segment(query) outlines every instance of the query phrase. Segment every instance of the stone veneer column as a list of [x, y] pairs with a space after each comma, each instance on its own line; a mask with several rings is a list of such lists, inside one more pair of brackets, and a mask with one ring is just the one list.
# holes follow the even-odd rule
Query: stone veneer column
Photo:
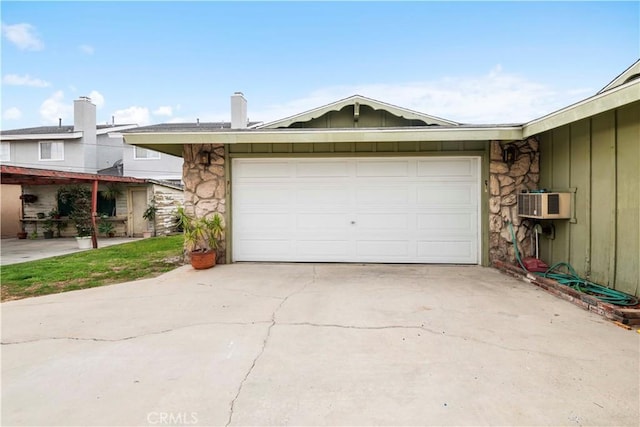
[[[539, 176], [539, 162], [538, 141], [532, 136], [526, 140], [507, 143], [496, 141], [491, 142], [490, 158], [489, 207], [489, 259], [491, 263], [497, 260], [516, 263], [515, 253], [509, 228], [508, 221], [512, 221], [518, 244], [518, 248], [522, 257], [533, 255], [531, 227], [532, 223], [528, 220], [520, 218], [517, 214], [517, 194], [523, 190], [532, 190], [538, 188]], [[510, 146], [514, 146], [516, 155], [512, 165], [503, 162], [503, 151]]]
[[[226, 220], [226, 205], [225, 151], [223, 145], [203, 144], [184, 145], [183, 154], [184, 207], [187, 213], [199, 217], [212, 215], [217, 212]], [[222, 240], [217, 252], [217, 263], [226, 263], [226, 241]], [[198, 156], [201, 151], [210, 151], [210, 165], [199, 164]]]

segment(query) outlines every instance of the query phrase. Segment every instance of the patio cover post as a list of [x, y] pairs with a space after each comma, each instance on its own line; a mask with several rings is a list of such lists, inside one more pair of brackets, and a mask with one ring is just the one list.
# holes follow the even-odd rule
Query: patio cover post
[[98, 180], [94, 180], [92, 188], [92, 223], [92, 246], [95, 250], [98, 247], [97, 242], [97, 235], [96, 231], [97, 223], [96, 225], [97, 207]]

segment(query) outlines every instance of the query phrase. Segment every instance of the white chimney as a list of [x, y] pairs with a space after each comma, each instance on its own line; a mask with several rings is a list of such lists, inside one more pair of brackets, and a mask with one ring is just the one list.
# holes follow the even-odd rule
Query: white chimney
[[244, 97], [242, 92], [235, 92], [231, 97], [231, 129], [243, 129], [247, 127], [247, 102]]
[[96, 106], [92, 103], [90, 97], [82, 96], [74, 101], [74, 131], [92, 132], [95, 133], [96, 125]]

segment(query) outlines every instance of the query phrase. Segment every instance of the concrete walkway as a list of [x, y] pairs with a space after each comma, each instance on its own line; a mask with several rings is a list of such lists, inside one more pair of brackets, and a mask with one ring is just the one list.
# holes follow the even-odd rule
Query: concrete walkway
[[528, 284], [487, 268], [444, 266], [296, 264], [233, 264], [199, 272], [186, 265], [158, 278], [11, 302], [2, 304], [2, 425], [217, 425], [470, 425], [637, 426], [639, 417], [639, 362], [640, 334], [620, 328]]
[[[78, 248], [75, 238], [71, 238], [37, 239], [20, 239], [14, 238], [2, 239], [0, 242], [0, 265], [7, 265], [19, 263], [87, 250]], [[98, 248], [139, 240], [139, 238], [98, 238]]]

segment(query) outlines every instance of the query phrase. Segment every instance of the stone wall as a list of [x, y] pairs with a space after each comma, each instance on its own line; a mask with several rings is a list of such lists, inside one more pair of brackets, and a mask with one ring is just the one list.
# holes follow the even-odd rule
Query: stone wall
[[[526, 140], [509, 143], [492, 141], [490, 150], [489, 203], [489, 259], [492, 264], [496, 261], [506, 261], [512, 263], [516, 261], [509, 224], [511, 221], [518, 241], [518, 249], [522, 257], [535, 255], [532, 245], [531, 221], [520, 218], [517, 214], [517, 194], [523, 190], [532, 190], [538, 188], [539, 176], [539, 162], [538, 141], [533, 137]], [[503, 155], [508, 148], [514, 156], [511, 162], [505, 163]]]
[[[184, 145], [183, 156], [184, 206], [187, 213], [198, 217], [218, 213], [225, 219], [226, 205], [225, 151], [223, 145], [201, 144]], [[223, 238], [217, 254], [217, 263], [226, 263], [226, 243]], [[210, 152], [210, 165], [202, 164], [198, 154], [204, 151]]]

